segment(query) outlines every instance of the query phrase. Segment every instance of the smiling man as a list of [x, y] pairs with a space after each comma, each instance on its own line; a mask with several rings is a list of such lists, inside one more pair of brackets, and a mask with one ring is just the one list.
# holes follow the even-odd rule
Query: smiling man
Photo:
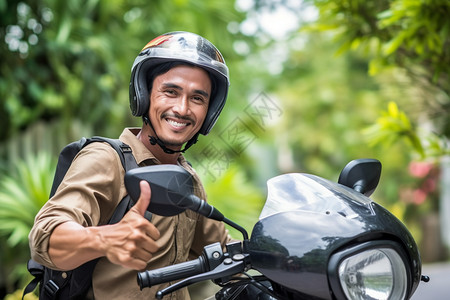
[[[144, 144], [146, 144], [160, 159], [162, 163], [174, 163], [178, 156], [173, 154], [179, 152], [183, 144], [195, 137], [195, 139], [206, 117], [208, 110], [212, 85], [212, 80], [208, 72], [201, 68], [182, 62], [176, 63], [165, 63], [154, 69], [150, 76], [154, 78], [152, 87], [149, 87], [150, 95], [150, 103], [149, 112], [143, 115], [144, 124], [149, 125], [143, 127], [142, 131], [138, 136]], [[148, 142], [145, 136], [149, 137]], [[160, 147], [151, 147], [156, 145]]]
[[[127, 194], [123, 180], [125, 173], [118, 155], [107, 143], [91, 143], [78, 153], [54, 196], [45, 204], [36, 217], [30, 236], [30, 248], [33, 259], [49, 268], [60, 270], [70, 270], [78, 267], [89, 261], [99, 258], [94, 271], [90, 288], [83, 294], [83, 299], [154, 299], [157, 290], [169, 285], [164, 284], [140, 291], [136, 279], [138, 270], [158, 268], [196, 258], [201, 254], [204, 246], [218, 241], [224, 246], [230, 238], [222, 223], [207, 219], [189, 210], [172, 217], [165, 217], [153, 214], [150, 220], [144, 216], [150, 201], [151, 193], [148, 183], [141, 183], [141, 195], [137, 202], [117, 224], [107, 224], [120, 200]], [[143, 166], [159, 164], [179, 164], [194, 176], [194, 194], [206, 200], [206, 194], [197, 175], [181, 154], [194, 144], [200, 134], [207, 135], [215, 123], [225, 103], [229, 86], [228, 71], [222, 56], [215, 46], [201, 36], [186, 32], [174, 32], [160, 36], [148, 43], [140, 53], [133, 64], [130, 85], [130, 107], [133, 115], [143, 119], [142, 128], [125, 128], [119, 139], [129, 146], [138, 165]], [[172, 294], [170, 299], [189, 299], [189, 294], [185, 288]]]

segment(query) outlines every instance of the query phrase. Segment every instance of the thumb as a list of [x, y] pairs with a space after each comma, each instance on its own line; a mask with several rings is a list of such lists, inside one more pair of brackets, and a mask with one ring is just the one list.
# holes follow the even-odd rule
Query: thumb
[[140, 192], [141, 190], [140, 196], [134, 207], [135, 210], [143, 217], [150, 203], [151, 193], [151, 191], [150, 186], [148, 182], [144, 180], [140, 181]]

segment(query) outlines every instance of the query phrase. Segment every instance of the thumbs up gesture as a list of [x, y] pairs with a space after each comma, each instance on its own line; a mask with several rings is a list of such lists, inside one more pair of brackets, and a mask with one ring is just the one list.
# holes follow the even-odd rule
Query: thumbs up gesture
[[159, 248], [156, 242], [160, 236], [158, 229], [144, 217], [144, 215], [150, 202], [151, 194], [150, 185], [145, 181], [140, 181], [140, 188], [141, 192], [140, 197], [136, 203], [127, 213], [119, 223], [108, 226], [108, 230], [104, 230], [101, 238], [106, 250], [106, 257], [113, 263], [137, 270], [142, 270], [146, 267], [148, 262]]

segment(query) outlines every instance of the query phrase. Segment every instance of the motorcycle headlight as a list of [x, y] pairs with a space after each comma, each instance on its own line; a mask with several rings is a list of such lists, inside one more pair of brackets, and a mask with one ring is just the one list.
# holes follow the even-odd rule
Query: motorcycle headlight
[[407, 295], [409, 278], [409, 270], [404, 252], [399, 245], [393, 242], [388, 242], [382, 243], [378, 242], [370, 242], [336, 253], [331, 257], [329, 267], [330, 283], [334, 293], [338, 299], [342, 298], [359, 300], [360, 299], [405, 299]]

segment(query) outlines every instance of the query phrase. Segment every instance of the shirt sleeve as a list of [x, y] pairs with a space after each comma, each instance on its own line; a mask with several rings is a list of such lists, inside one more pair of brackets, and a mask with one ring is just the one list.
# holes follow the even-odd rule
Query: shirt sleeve
[[32, 259], [50, 268], [55, 268], [48, 254], [49, 240], [53, 231], [58, 225], [70, 221], [74, 221], [85, 227], [106, 224], [120, 200], [126, 191], [123, 184], [124, 171], [119, 157], [114, 149], [105, 143], [92, 143], [81, 150], [75, 158], [55, 194], [41, 209], [35, 218], [34, 224], [29, 235], [30, 250]]

